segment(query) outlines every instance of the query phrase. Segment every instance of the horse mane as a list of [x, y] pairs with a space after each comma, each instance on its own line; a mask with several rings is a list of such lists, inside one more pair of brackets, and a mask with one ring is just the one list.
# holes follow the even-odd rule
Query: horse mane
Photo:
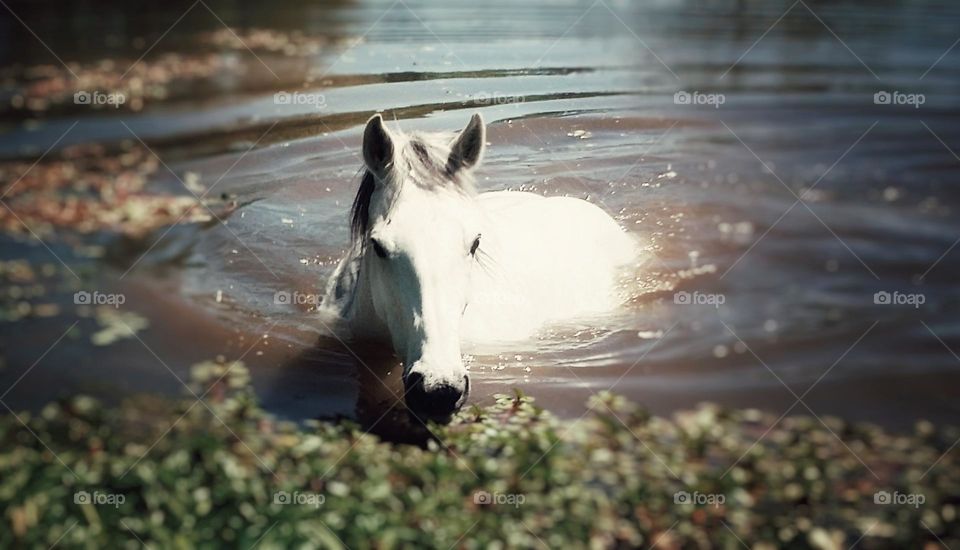
[[375, 175], [364, 167], [361, 182], [351, 208], [350, 227], [351, 240], [355, 241], [363, 237], [367, 232], [369, 228], [369, 209], [371, 200], [375, 187]]
[[[446, 133], [414, 134], [407, 135], [395, 130], [391, 135], [395, 144], [395, 158], [386, 175], [387, 181], [399, 181], [398, 174], [410, 174], [417, 185], [430, 189], [450, 186], [467, 195], [476, 194], [471, 170], [450, 171], [449, 165], [451, 135]], [[373, 194], [376, 187], [376, 175], [364, 166], [361, 170], [360, 184], [352, 204], [350, 216], [350, 229], [351, 239], [354, 243], [364, 238], [369, 230], [369, 212]]]

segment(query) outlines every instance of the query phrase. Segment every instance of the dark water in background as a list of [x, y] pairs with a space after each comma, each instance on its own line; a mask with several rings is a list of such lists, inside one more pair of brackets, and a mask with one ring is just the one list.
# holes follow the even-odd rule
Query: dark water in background
[[[305, 6], [294, 3], [196, 5], [156, 46], [156, 51], [176, 51], [180, 40], [228, 23], [346, 40], [320, 49], [308, 66], [289, 66], [271, 57], [279, 83], [235, 81], [226, 73], [218, 93], [177, 99], [139, 112], [52, 116], [39, 123], [7, 122], [0, 144], [0, 157], [30, 156], [47, 149], [76, 120], [80, 124], [56, 146], [130, 139], [131, 131], [151, 145], [176, 174], [197, 173], [202, 182], [251, 203], [220, 226], [175, 228], [128, 273], [139, 252], [97, 267], [93, 284], [127, 293], [127, 307], [151, 319], [141, 337], [100, 349], [73, 338], [51, 350], [4, 400], [14, 408], [80, 390], [114, 397], [132, 391], [177, 392], [190, 364], [215, 355], [244, 356], [267, 408], [292, 417], [353, 415], [359, 376], [350, 351], [327, 334], [315, 316], [274, 301], [275, 291], [318, 293], [347, 242], [346, 212], [355, 190], [361, 124], [377, 109], [406, 129], [455, 129], [480, 110], [489, 124], [489, 147], [477, 180], [481, 190], [518, 189], [583, 197], [602, 205], [649, 246], [649, 255], [625, 287], [629, 305], [611, 316], [548, 329], [534, 342], [472, 353], [472, 402], [517, 386], [560, 415], [578, 417], [590, 392], [613, 389], [664, 413], [705, 400], [805, 414], [834, 414], [902, 427], [921, 417], [960, 422], [960, 334], [958, 293], [960, 177], [960, 46], [960, 7], [950, 2], [716, 2], [558, 2], [435, 2], [414, 0]], [[127, 5], [93, 16], [82, 10], [51, 17], [41, 5], [11, 5], [54, 52], [71, 61], [136, 57], [191, 6], [187, 3], [161, 9]], [[5, 326], [1, 338], [8, 365], [0, 373], [0, 386], [10, 386], [74, 320], [66, 316]], [[3, 15], [3, 64], [56, 62], [17, 21]], [[275, 105], [274, 94], [292, 79], [323, 97], [323, 105]], [[921, 106], [875, 104], [875, 93], [924, 94]], [[880, 291], [923, 295], [921, 306], [874, 303]], [[47, 254], [34, 242], [5, 242], [3, 257]], [[721, 105], [690, 105], [675, 101], [677, 91], [724, 98]], [[676, 292], [723, 297], [721, 306], [676, 303]], [[177, 179], [162, 170], [154, 185], [178, 187]]]

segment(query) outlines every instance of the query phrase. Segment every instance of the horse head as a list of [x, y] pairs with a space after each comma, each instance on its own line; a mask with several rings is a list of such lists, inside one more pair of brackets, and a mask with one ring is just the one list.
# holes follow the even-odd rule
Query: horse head
[[482, 218], [475, 203], [471, 172], [481, 160], [485, 142], [485, 126], [478, 113], [458, 135], [404, 133], [388, 130], [379, 114], [371, 118], [365, 128], [362, 147], [365, 171], [353, 208], [352, 235], [360, 250], [360, 272], [376, 322], [387, 332], [394, 351], [404, 364], [403, 378], [406, 404], [416, 415], [432, 419], [445, 419], [465, 403], [469, 389], [468, 375], [461, 356], [460, 321], [470, 299], [470, 283], [481, 253]]

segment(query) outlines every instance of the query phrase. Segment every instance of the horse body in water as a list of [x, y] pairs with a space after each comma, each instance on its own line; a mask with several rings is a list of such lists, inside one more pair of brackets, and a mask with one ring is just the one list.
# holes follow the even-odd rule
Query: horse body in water
[[480, 162], [485, 145], [485, 126], [478, 114], [459, 135], [402, 133], [388, 130], [378, 114], [366, 124], [363, 140], [364, 174], [352, 210], [352, 246], [328, 282], [324, 305], [348, 323], [354, 339], [390, 347], [403, 362], [406, 403], [417, 416], [443, 420], [460, 408], [467, 398], [469, 380], [461, 356], [461, 342], [495, 342], [528, 338], [545, 323], [610, 310], [619, 303], [616, 286], [618, 268], [637, 258], [634, 241], [601, 209], [585, 201], [564, 197], [547, 198], [526, 192], [501, 191], [478, 194], [473, 188], [472, 171]]

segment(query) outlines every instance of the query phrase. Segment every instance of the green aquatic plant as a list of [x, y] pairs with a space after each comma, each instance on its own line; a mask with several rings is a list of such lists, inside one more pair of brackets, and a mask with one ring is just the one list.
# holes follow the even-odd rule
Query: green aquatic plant
[[730, 411], [707, 405], [668, 419], [654, 417], [622, 397], [600, 393], [589, 401], [590, 412], [580, 420], [558, 420], [521, 393], [498, 396], [493, 404], [463, 411], [447, 426], [431, 426], [436, 439], [421, 447], [387, 443], [350, 422], [293, 424], [276, 420], [258, 407], [243, 363], [218, 360], [196, 366], [192, 386], [203, 401], [138, 398], [114, 409], [82, 396], [46, 407], [38, 413], [0, 416], [0, 547], [124, 547], [337, 548], [466, 547], [750, 547], [881, 548], [960, 544], [960, 523], [956, 519], [960, 489], [955, 430], [922, 423], [909, 435], [893, 435], [873, 426], [803, 417], [778, 418], [752, 410]]

